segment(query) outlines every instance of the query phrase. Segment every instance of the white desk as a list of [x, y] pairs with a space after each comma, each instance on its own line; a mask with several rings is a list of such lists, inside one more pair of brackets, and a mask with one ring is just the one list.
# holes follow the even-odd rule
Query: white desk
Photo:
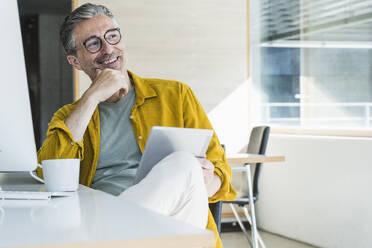
[[[215, 245], [215, 238], [212, 232], [195, 228], [189, 225], [155, 213], [105, 193], [88, 188], [81, 185], [78, 191], [73, 197], [66, 197], [54, 198], [50, 201], [40, 200], [18, 201], [0, 200], [0, 247], [33, 247], [72, 247], [76, 248], [93, 247], [107, 248], [116, 247], [166, 247], [202, 247]], [[16, 181], [34, 187], [43, 187], [27, 175], [18, 175], [0, 174], [0, 185], [8, 185]]]

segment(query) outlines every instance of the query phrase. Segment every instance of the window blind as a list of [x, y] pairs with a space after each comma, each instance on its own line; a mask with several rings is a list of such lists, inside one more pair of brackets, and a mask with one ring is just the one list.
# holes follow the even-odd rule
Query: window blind
[[372, 33], [372, 0], [294, 0], [262, 0], [261, 3], [261, 41], [264, 42], [270, 42], [284, 40], [312, 40], [349, 41], [371, 41]]

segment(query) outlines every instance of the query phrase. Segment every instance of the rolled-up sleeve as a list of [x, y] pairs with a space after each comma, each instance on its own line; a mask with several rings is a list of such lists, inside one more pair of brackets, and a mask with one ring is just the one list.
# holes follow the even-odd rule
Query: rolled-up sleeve
[[[83, 140], [79, 142], [74, 141], [72, 134], [68, 127], [66, 126], [64, 120], [68, 117], [67, 112], [68, 113], [67, 109], [71, 108], [71, 106], [65, 106], [56, 112], [53, 117], [48, 126], [47, 136], [41, 147], [38, 152], [38, 163], [40, 164], [42, 160], [55, 159], [80, 158], [79, 159], [84, 160], [84, 149]], [[41, 177], [41, 170], [42, 169], [38, 168], [37, 173]]]
[[215, 202], [222, 200], [229, 201], [234, 200], [236, 197], [236, 192], [232, 186], [231, 183], [231, 170], [229, 166], [227, 164], [217, 163], [216, 165], [215, 163], [215, 168], [214, 172], [221, 180], [221, 186], [219, 190], [211, 197], [209, 197], [209, 201], [210, 203]]

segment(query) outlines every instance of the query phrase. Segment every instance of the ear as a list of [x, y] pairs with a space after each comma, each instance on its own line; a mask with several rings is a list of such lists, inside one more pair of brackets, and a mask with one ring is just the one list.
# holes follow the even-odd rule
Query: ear
[[82, 68], [77, 58], [78, 57], [76, 57], [73, 55], [67, 55], [67, 59], [70, 65], [71, 64], [75, 69], [80, 70], [82, 70]]

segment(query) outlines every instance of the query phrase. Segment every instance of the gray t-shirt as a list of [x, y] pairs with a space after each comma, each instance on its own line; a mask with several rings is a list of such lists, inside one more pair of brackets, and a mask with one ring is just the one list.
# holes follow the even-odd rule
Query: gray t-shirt
[[99, 104], [100, 123], [100, 153], [96, 172], [91, 187], [114, 195], [118, 195], [131, 186], [132, 186], [142, 154], [136, 140], [130, 119], [130, 114], [136, 98], [133, 86], [125, 97], [115, 103], [109, 103], [103, 102]]

